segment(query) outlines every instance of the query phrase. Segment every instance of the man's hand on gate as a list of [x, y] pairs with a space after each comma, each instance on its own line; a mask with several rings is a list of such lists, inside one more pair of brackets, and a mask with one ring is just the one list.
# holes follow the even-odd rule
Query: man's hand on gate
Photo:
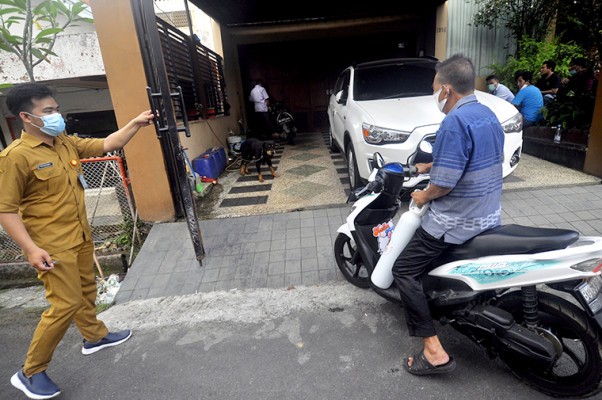
[[149, 110], [143, 112], [139, 115], [133, 119], [133, 121], [137, 126], [142, 127], [147, 126], [151, 124], [154, 117], [153, 113]]

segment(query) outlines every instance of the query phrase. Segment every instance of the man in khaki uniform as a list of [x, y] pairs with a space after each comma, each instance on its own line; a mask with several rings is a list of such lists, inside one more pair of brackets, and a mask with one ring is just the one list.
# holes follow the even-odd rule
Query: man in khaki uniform
[[129, 339], [132, 331], [109, 332], [104, 323], [96, 318], [96, 285], [93, 267], [93, 244], [84, 203], [84, 190], [86, 183], [82, 173], [81, 158], [99, 156], [122, 147], [134, 136], [139, 129], [152, 123], [152, 112], [145, 111], [129, 122], [126, 126], [104, 139], [85, 139], [65, 135], [65, 124], [51, 90], [42, 84], [27, 83], [14, 86], [7, 95], [7, 105], [10, 111], [23, 122], [24, 128], [21, 137], [0, 153], [0, 224], [22, 249], [29, 262], [38, 272], [38, 278], [43, 282], [50, 307], [43, 313], [33, 336], [23, 368], [11, 378], [11, 383], [30, 398], [47, 399], [60, 395], [60, 388], [45, 374], [54, 351], [73, 320], [84, 338], [82, 354], [91, 354], [104, 348], [117, 345]]

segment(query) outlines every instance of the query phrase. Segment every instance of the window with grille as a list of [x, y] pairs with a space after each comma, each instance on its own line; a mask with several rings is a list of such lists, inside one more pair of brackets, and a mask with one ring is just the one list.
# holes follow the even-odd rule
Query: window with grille
[[194, 41], [188, 36], [158, 17], [157, 22], [166, 69], [171, 90], [176, 91], [179, 85], [182, 89], [184, 100], [184, 109], [176, 106], [176, 114], [180, 119], [184, 113], [192, 120], [227, 114], [227, 100], [222, 57], [210, 49]]

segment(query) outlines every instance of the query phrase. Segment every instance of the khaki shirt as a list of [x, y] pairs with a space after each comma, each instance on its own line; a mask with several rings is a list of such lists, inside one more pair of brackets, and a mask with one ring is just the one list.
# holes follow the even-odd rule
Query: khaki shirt
[[49, 146], [27, 132], [22, 132], [21, 138], [15, 141], [0, 153], [0, 213], [18, 213], [34, 243], [51, 254], [72, 248], [91, 238], [91, 230], [87, 220], [84, 199], [84, 189], [78, 177], [82, 172], [81, 158], [99, 156], [103, 155], [104, 139], [85, 139], [62, 134], [55, 138], [54, 147]]

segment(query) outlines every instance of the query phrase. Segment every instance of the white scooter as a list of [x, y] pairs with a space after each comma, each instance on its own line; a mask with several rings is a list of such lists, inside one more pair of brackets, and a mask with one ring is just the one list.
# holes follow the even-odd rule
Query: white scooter
[[[441, 323], [450, 325], [486, 349], [490, 357], [500, 357], [517, 377], [541, 392], [554, 397], [579, 398], [593, 396], [602, 390], [602, 237], [582, 237], [572, 230], [527, 227], [516, 225], [504, 225], [485, 232], [446, 253], [443, 258], [433, 261], [433, 269], [422, 279], [433, 317]], [[391, 273], [392, 264], [416, 229], [427, 208], [412, 206], [394, 225], [393, 220], [400, 208], [400, 194], [403, 190], [403, 183], [416, 174], [414, 168], [398, 163], [384, 164], [382, 156], [376, 152], [373, 159], [375, 168], [366, 187], [351, 194], [356, 200], [346, 221], [339, 229], [334, 248], [337, 265], [348, 281], [361, 288], [371, 287], [376, 293], [391, 301], [402, 304]], [[429, 151], [429, 146], [421, 144], [420, 151]]]

